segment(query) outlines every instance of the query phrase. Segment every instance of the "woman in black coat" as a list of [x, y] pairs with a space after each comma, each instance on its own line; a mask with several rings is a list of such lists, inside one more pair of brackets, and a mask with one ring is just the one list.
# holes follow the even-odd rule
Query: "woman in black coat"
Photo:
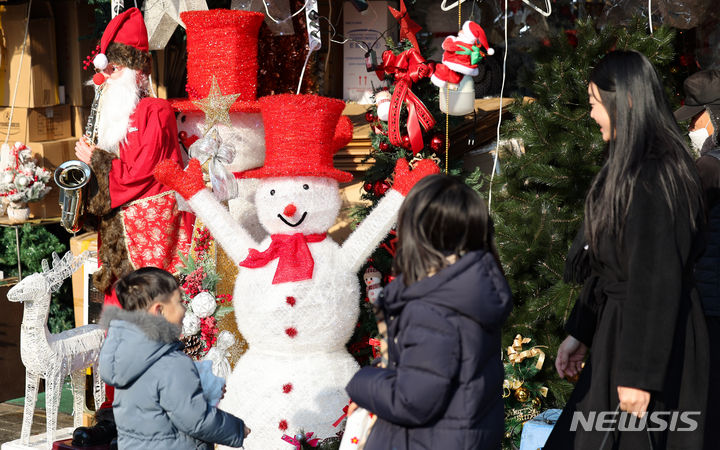
[[386, 287], [379, 300], [386, 318], [389, 355], [387, 368], [363, 367], [348, 384], [347, 390], [353, 402], [378, 416], [364, 449], [445, 449], [450, 450], [499, 449], [504, 429], [502, 387], [504, 376], [501, 360], [501, 327], [511, 309], [511, 294], [495, 255], [487, 209], [479, 195], [460, 181], [444, 175], [434, 175], [421, 180], [410, 192], [399, 211], [398, 230], [398, 251], [394, 266], [399, 277]]
[[599, 125], [609, 148], [608, 158], [591, 187], [586, 200], [584, 229], [575, 246], [584, 257], [575, 255], [573, 261], [588, 260], [590, 269], [581, 294], [566, 325], [569, 335], [559, 347], [556, 365], [559, 376], [575, 376], [578, 372], [589, 348], [590, 355], [570, 398], [544, 449], [700, 449], [708, 384], [708, 341], [702, 308], [692, 282], [692, 266], [702, 249], [699, 228], [703, 212], [700, 185], [692, 160], [664, 95], [661, 82], [651, 63], [638, 52], [616, 51], [607, 55], [592, 72], [588, 89], [593, 118]]

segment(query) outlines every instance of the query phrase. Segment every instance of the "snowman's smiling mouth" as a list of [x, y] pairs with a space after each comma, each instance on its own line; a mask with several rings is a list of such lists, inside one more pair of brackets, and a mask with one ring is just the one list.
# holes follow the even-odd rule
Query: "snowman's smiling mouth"
[[303, 213], [303, 214], [299, 221], [294, 224], [293, 224], [289, 222], [280, 214], [277, 215], [285, 224], [291, 227], [296, 227], [300, 225], [303, 222], [307, 215], [307, 211]]

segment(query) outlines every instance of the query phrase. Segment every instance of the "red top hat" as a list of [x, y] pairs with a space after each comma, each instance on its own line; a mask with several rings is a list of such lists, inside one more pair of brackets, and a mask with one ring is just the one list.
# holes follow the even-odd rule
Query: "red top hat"
[[263, 13], [237, 10], [213, 9], [205, 11], [190, 11], [181, 13], [181, 18], [186, 26], [187, 36], [187, 65], [188, 79], [186, 89], [189, 99], [170, 99], [173, 109], [180, 112], [201, 111], [192, 101], [206, 98], [211, 88], [214, 75], [223, 95], [241, 94], [231, 107], [229, 112], [259, 112], [259, 107], [256, 98], [258, 64], [257, 59], [259, 29], [264, 19]]
[[261, 98], [259, 102], [265, 130], [266, 153], [264, 166], [237, 174], [239, 178], [293, 177], [298, 176], [332, 178], [340, 182], [352, 181], [351, 173], [341, 171], [333, 167], [333, 156], [336, 151], [346, 145], [352, 138], [353, 126], [348, 117], [341, 115], [346, 104], [341, 100], [312, 95], [279, 94]]

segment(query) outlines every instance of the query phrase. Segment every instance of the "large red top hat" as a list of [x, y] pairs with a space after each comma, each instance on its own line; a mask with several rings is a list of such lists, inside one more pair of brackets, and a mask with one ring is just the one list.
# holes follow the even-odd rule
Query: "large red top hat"
[[258, 112], [259, 108], [256, 98], [258, 64], [257, 59], [259, 29], [264, 19], [263, 13], [237, 10], [213, 9], [205, 11], [190, 11], [181, 13], [181, 18], [186, 26], [187, 36], [187, 65], [188, 79], [186, 89], [189, 99], [170, 99], [173, 109], [180, 112], [201, 111], [192, 101], [206, 98], [211, 88], [213, 75], [217, 81], [222, 95], [241, 94], [231, 107], [229, 112]]
[[238, 178], [249, 178], [292, 177], [298, 176], [334, 178], [340, 182], [352, 181], [351, 173], [341, 171], [333, 167], [333, 156], [336, 151], [346, 145], [352, 138], [353, 126], [348, 117], [341, 115], [346, 104], [341, 100], [312, 95], [281, 94], [260, 98], [259, 103], [264, 125], [266, 147], [265, 162], [263, 167], [239, 173]]

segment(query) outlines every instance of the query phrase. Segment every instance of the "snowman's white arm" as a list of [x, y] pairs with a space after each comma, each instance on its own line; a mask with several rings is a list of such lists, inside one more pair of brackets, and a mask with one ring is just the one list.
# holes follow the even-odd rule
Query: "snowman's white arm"
[[370, 213], [347, 239], [341, 248], [342, 261], [348, 264], [347, 268], [352, 272], [357, 272], [380, 242], [390, 231], [397, 219], [397, 214], [404, 199], [403, 195], [391, 188]]
[[209, 190], [203, 189], [187, 201], [194, 212], [208, 229], [213, 237], [235, 264], [239, 264], [247, 256], [250, 248], [255, 248], [258, 244], [244, 228], [237, 222], [233, 218], [226, 207], [223, 206], [213, 195]]

